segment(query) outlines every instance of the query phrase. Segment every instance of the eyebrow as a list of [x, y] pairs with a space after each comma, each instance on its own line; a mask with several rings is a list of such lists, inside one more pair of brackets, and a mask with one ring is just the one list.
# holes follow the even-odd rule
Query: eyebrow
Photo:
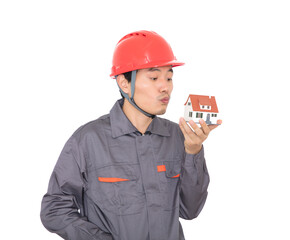
[[[152, 72], [155, 71], [159, 71], [160, 73], [161, 70], [157, 68], [150, 68], [147, 70]], [[168, 72], [172, 72], [173, 74], [173, 70], [171, 67], [168, 71]]]

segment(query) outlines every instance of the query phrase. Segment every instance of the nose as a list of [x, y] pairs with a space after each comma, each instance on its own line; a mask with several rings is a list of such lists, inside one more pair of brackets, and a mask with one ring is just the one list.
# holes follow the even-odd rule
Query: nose
[[172, 87], [172, 81], [168, 81], [167, 78], [163, 78], [161, 79], [160, 80], [160, 87], [159, 85], [160, 92], [165, 92], [167, 93]]

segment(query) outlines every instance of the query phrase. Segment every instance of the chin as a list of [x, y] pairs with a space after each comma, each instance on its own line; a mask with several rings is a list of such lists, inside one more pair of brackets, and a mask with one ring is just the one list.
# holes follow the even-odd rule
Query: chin
[[164, 107], [158, 107], [157, 109], [157, 106], [154, 110], [153, 108], [146, 110], [144, 107], [143, 110], [153, 115], [162, 115], [166, 113], [167, 107], [163, 106]]
[[164, 109], [159, 111], [154, 115], [162, 115], [166, 113], [166, 109]]

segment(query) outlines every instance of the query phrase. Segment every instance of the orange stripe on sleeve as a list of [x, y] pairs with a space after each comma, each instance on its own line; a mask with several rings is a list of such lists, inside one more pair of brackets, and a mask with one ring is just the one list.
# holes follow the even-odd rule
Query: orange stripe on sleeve
[[112, 178], [100, 177], [97, 179], [101, 182], [116, 182], [129, 181], [129, 179], [117, 178]]
[[180, 174], [177, 175], [170, 178], [176, 178], [180, 177]]

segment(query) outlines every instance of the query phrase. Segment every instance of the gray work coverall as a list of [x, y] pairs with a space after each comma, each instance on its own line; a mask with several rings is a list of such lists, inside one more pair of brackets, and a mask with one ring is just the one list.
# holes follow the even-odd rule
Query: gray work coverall
[[209, 177], [206, 166], [203, 149], [197, 155], [185, 154], [184, 145], [184, 137], [177, 124], [158, 117], [154, 118], [144, 136], [133, 126], [122, 111], [123, 100], [118, 100], [109, 114], [82, 126], [69, 138], [62, 151], [51, 176], [47, 193], [43, 197], [41, 209], [41, 219], [45, 227], [50, 231], [59, 234], [63, 239], [79, 240], [184, 240], [183, 231], [178, 217], [185, 219], [192, 219], [198, 216], [206, 200]]

